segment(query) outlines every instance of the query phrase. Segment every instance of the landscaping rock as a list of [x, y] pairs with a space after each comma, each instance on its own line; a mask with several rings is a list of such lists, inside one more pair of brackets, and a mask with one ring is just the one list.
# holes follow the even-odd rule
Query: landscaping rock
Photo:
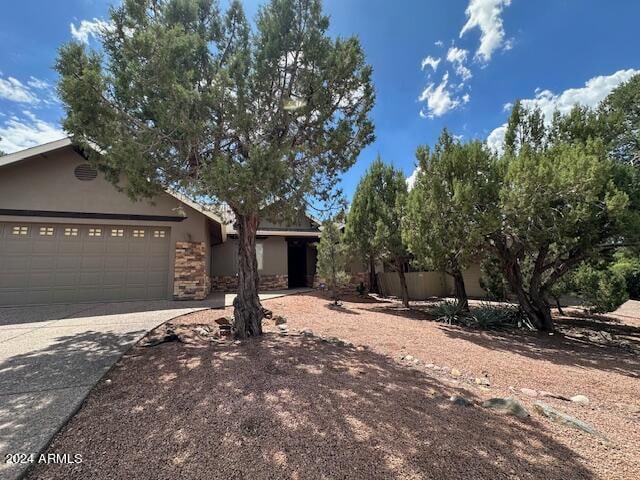
[[583, 395], [576, 395], [570, 398], [571, 402], [577, 403], [583, 405], [587, 405], [590, 403], [589, 398]]
[[473, 403], [464, 397], [459, 395], [454, 395], [449, 398], [449, 399], [453, 404], [459, 406], [464, 407], [468, 407], [473, 405]]
[[565, 401], [571, 401], [570, 398], [566, 397], [566, 396], [546, 391], [541, 391], [540, 390], [539, 395], [543, 397], [548, 397], [557, 399]]
[[595, 436], [608, 443], [608, 439], [594, 428], [590, 425], [576, 418], [554, 408], [539, 401], [534, 402], [534, 410], [541, 415], [547, 418], [551, 421], [555, 423], [568, 426], [585, 432]]
[[304, 329], [300, 331], [300, 335], [304, 337], [312, 337], [314, 334], [312, 330], [308, 329]]
[[538, 396], [538, 392], [536, 390], [528, 388], [521, 388], [520, 391], [523, 394], [530, 397], [536, 397]]
[[219, 325], [232, 325], [233, 323], [233, 318], [229, 317], [220, 317], [216, 319], [215, 318], [214, 322]]
[[412, 362], [414, 359], [414, 357], [410, 355], [407, 355], [403, 357], [403, 360], [407, 362]]
[[456, 368], [452, 368], [450, 372], [451, 375], [455, 377], [460, 377], [462, 375], [461, 371]]
[[275, 320], [275, 325], [279, 326], [280, 325], [287, 324], [287, 320], [286, 317], [280, 316], [276, 316], [272, 318]]
[[529, 416], [529, 414], [522, 404], [518, 401], [512, 398], [496, 398], [498, 397], [489, 399], [482, 403], [483, 407], [519, 417], [520, 418], [525, 418]]
[[490, 382], [488, 378], [484, 377], [476, 377], [475, 379], [475, 383], [479, 385], [486, 386], [490, 386]]

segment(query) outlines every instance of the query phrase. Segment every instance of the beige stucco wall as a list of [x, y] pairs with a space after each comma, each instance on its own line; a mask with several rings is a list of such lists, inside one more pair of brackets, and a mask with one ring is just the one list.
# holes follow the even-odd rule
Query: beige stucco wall
[[[288, 274], [287, 261], [287, 243], [284, 237], [269, 237], [265, 239], [258, 239], [257, 242], [263, 244], [263, 269], [258, 272], [263, 275]], [[213, 276], [224, 276], [235, 275], [237, 272], [237, 239], [233, 238], [228, 238], [226, 242], [212, 247], [212, 260], [211, 271]]]
[[54, 223], [160, 226], [171, 229], [170, 270], [169, 285], [173, 285], [175, 246], [177, 241], [206, 242], [207, 270], [210, 263], [209, 255], [211, 251], [208, 230], [208, 219], [200, 213], [183, 204], [168, 194], [164, 194], [153, 200], [132, 201], [125, 193], [120, 192], [99, 174], [94, 181], [82, 181], [75, 178], [74, 171], [76, 166], [87, 161], [69, 147], [43, 156], [33, 158], [0, 168], [0, 209], [59, 211], [147, 215], [178, 216], [178, 208], [187, 215], [182, 222], [175, 222], [85, 219], [46, 217], [24, 217], [0, 215], [0, 222], [39, 222]]
[[[439, 272], [409, 272], [404, 275], [406, 275], [409, 298], [413, 300], [420, 300], [432, 297], [450, 296], [454, 294], [453, 278], [445, 273]], [[486, 298], [486, 293], [480, 286], [481, 273], [479, 264], [475, 264], [462, 273], [465, 281], [465, 286], [468, 296], [474, 298]], [[377, 275], [384, 293], [388, 295], [401, 296], [399, 277], [396, 272], [384, 272]]]
[[[472, 264], [467, 270], [463, 271], [463, 276], [465, 284], [465, 288], [468, 296], [474, 298], [482, 298], [486, 297], [486, 292], [480, 287], [481, 271], [480, 264]], [[455, 289], [453, 279], [450, 275], [445, 275], [448, 295], [453, 295]]]

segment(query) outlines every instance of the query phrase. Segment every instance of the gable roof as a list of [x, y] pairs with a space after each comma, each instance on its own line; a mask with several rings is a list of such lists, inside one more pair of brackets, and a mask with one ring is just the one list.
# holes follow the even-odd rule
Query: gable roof
[[0, 167], [6, 166], [29, 158], [72, 146], [72, 142], [70, 137], [65, 137], [65, 138], [32, 147], [0, 157]]

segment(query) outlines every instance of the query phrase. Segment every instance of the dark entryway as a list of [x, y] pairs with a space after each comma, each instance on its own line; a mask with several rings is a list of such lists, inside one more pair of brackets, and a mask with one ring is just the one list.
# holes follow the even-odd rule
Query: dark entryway
[[307, 286], [307, 241], [291, 239], [288, 242], [288, 288], [298, 288]]

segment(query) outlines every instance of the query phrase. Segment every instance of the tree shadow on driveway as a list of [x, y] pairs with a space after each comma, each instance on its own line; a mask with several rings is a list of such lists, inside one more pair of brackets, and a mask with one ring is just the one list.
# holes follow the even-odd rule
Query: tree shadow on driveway
[[[0, 369], [0, 453], [3, 460], [6, 454], [14, 453], [35, 454], [47, 445], [52, 436], [74, 412], [92, 387], [131, 344], [143, 334], [144, 330], [130, 330], [125, 332], [104, 332], [88, 331], [54, 337], [29, 337], [27, 346], [19, 345], [17, 341], [8, 342], [2, 345]], [[0, 466], [0, 478], [13, 478], [28, 465], [10, 465], [3, 462]]]
[[37, 465], [28, 478], [65, 479], [81, 478], [190, 479], [233, 479], [311, 478], [382, 479], [391, 478], [458, 479], [462, 478], [589, 479], [594, 476], [577, 453], [550, 437], [544, 426], [532, 418], [523, 421], [495, 414], [480, 407], [458, 407], [447, 399], [456, 393], [477, 401], [473, 394], [402, 365], [371, 351], [337, 346], [315, 338], [266, 336], [239, 344], [191, 349], [175, 342], [146, 349], [136, 346], [108, 376], [110, 383], [101, 382], [88, 398], [83, 407], [50, 446], [49, 451], [82, 453], [84, 462], [78, 465]]

